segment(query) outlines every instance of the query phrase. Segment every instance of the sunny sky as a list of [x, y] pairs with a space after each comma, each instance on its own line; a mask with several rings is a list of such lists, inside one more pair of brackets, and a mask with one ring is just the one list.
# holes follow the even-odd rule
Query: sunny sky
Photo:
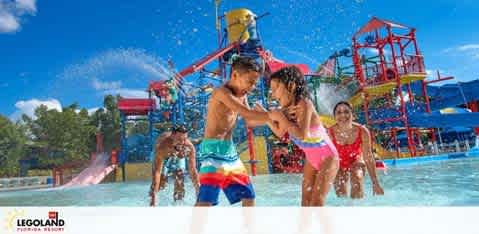
[[[109, 93], [119, 93], [125, 96], [142, 96], [150, 80], [164, 79], [164, 60], [171, 58], [179, 70], [217, 48], [214, 21], [214, 0], [162, 1], [83, 0], [79, 1], [14, 0], [0, 0], [0, 113], [15, 120], [23, 113], [32, 114], [34, 108], [41, 104], [57, 109], [75, 102], [91, 110], [102, 105], [102, 97]], [[439, 70], [445, 75], [453, 75], [460, 82], [479, 78], [479, 5], [476, 0], [443, 0], [427, 1], [409, 0], [395, 1], [373, 0], [242, 0], [222, 0], [220, 12], [242, 7], [249, 8], [258, 15], [269, 12], [269, 16], [258, 21], [258, 28], [265, 47], [273, 52], [276, 57], [290, 62], [307, 64], [314, 69], [333, 52], [350, 46], [352, 34], [373, 16], [401, 23], [417, 29], [418, 44], [425, 58], [426, 66], [429, 71]]]

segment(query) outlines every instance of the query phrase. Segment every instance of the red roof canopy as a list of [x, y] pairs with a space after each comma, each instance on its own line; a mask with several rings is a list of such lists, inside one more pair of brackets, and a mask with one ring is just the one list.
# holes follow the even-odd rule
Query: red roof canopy
[[279, 70], [282, 68], [289, 66], [295, 66], [299, 68], [302, 72], [303, 74], [307, 74], [309, 73], [309, 69], [307, 65], [303, 64], [289, 64], [273, 57], [268, 61], [266, 61], [266, 63], [269, 68], [271, 73], [275, 73], [274, 72]]
[[123, 113], [127, 115], [147, 115], [149, 111], [151, 111], [155, 109], [155, 102], [153, 99], [143, 98], [120, 98], [118, 102], [118, 109]]
[[394, 28], [411, 29], [410, 27], [400, 24], [392, 22], [387, 20], [384, 20], [374, 17], [372, 19], [357, 32], [354, 35], [354, 37], [358, 36], [358, 35], [374, 31], [374, 30], [387, 26]]

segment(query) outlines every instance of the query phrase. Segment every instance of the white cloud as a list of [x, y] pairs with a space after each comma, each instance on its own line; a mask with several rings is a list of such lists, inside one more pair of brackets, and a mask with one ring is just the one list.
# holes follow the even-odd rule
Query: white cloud
[[32, 14], [36, 13], [37, 8], [36, 7], [36, 0], [16, 0], [16, 5], [18, 9], [28, 11], [26, 12], [34, 13]]
[[[98, 107], [93, 108], [87, 109], [88, 115], [90, 116], [95, 113], [98, 109], [101, 109]], [[75, 111], [76, 113], [80, 113], [81, 109], [76, 109]]]
[[427, 68], [426, 73], [429, 78], [437, 78], [437, 73], [438, 71], [441, 77], [449, 76], [447, 75], [451, 73], [450, 72], [445, 70], [439, 69], [428, 69]]
[[475, 50], [479, 50], [479, 44], [468, 44], [460, 46], [457, 49], [460, 51], [466, 51]]
[[51, 98], [53, 99], [41, 100], [36, 99], [24, 100], [19, 101], [14, 105], [17, 109], [9, 118], [15, 121], [22, 119], [21, 118], [22, 114], [26, 114], [28, 116], [32, 118], [35, 118], [34, 113], [35, 109], [40, 106], [44, 105], [49, 109], [55, 109], [59, 111], [62, 111], [62, 106], [60, 102], [56, 99]]
[[100, 109], [100, 107], [93, 107], [95, 108], [91, 108], [87, 110], [89, 115], [91, 115], [95, 113], [96, 111]]
[[93, 78], [92, 81], [92, 85], [95, 90], [111, 90], [120, 89], [122, 84], [122, 83], [123, 82], [119, 81], [104, 82], [96, 78]]
[[4, 33], [13, 32], [17, 31], [20, 27], [20, 25], [16, 18], [11, 14], [7, 12], [1, 12], [0, 10], [0, 33]]
[[102, 94], [109, 95], [107, 94], [116, 95], [120, 94], [119, 95], [126, 98], [148, 98], [148, 94], [147, 92], [143, 90], [131, 89], [114, 89], [110, 90], [105, 90]]
[[0, 33], [13, 33], [19, 31], [21, 27], [21, 22], [23, 18], [27, 15], [35, 15], [37, 10], [36, 5], [36, 0], [22, 0], [10, 1], [0, 0]]
[[463, 45], [462, 45], [445, 49], [443, 52], [444, 53], [450, 54], [458, 56], [462, 56], [466, 55], [471, 57], [475, 59], [479, 59], [479, 44], [465, 44]]
[[[99, 107], [96, 107], [92, 108], [86, 109], [89, 116], [91, 116], [98, 110], [102, 108]], [[83, 108], [81, 109], [75, 109], [75, 113], [77, 113], [77, 114], [81, 112]]]

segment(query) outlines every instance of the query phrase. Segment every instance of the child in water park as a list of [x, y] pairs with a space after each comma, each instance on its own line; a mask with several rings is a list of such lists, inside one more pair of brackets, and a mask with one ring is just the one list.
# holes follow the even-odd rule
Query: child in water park
[[[287, 133], [293, 142], [304, 151], [306, 158], [303, 172], [302, 193], [301, 206], [325, 206], [326, 197], [333, 183], [339, 167], [339, 163], [338, 154], [325, 129], [323, 126], [311, 100], [304, 77], [300, 69], [295, 66], [291, 66], [280, 69], [271, 75], [271, 89], [273, 99], [277, 100], [282, 110], [273, 110], [268, 113], [271, 120], [267, 124], [278, 137], [282, 137]], [[282, 111], [294, 106], [299, 110], [294, 117], [285, 115]]]
[[243, 206], [254, 206], [255, 193], [252, 183], [242, 162], [239, 157], [232, 139], [233, 130], [237, 122], [238, 114], [242, 116], [249, 127], [263, 125], [268, 121], [268, 112], [261, 110], [250, 110], [247, 99], [247, 94], [254, 89], [263, 69], [254, 59], [247, 57], [233, 57], [231, 68], [230, 80], [213, 91], [209, 100], [205, 127], [204, 138], [199, 147], [198, 159], [201, 164], [199, 174], [200, 186], [196, 206], [208, 206], [217, 205], [220, 190], [223, 190], [231, 205], [241, 201]]

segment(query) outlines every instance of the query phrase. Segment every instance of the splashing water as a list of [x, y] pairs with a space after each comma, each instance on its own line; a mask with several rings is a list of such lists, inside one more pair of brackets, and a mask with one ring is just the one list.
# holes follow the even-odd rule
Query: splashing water
[[146, 97], [147, 93], [144, 91], [149, 81], [156, 80], [163, 80], [167, 79], [173, 75], [165, 61], [142, 50], [129, 48], [130, 49], [114, 49], [103, 52], [90, 58], [85, 61], [70, 65], [59, 74], [53, 86], [53, 92], [62, 95], [81, 92], [91, 93], [100, 96], [107, 94], [119, 94], [123, 96], [138, 97]]
[[[324, 115], [333, 115], [333, 109], [336, 104], [341, 101], [347, 101], [352, 95], [349, 90], [337, 88], [337, 86], [332, 84], [322, 83], [316, 91], [317, 93], [316, 97], [318, 101], [318, 105], [319, 109], [317, 110], [319, 114]], [[314, 96], [314, 91], [313, 94]]]

